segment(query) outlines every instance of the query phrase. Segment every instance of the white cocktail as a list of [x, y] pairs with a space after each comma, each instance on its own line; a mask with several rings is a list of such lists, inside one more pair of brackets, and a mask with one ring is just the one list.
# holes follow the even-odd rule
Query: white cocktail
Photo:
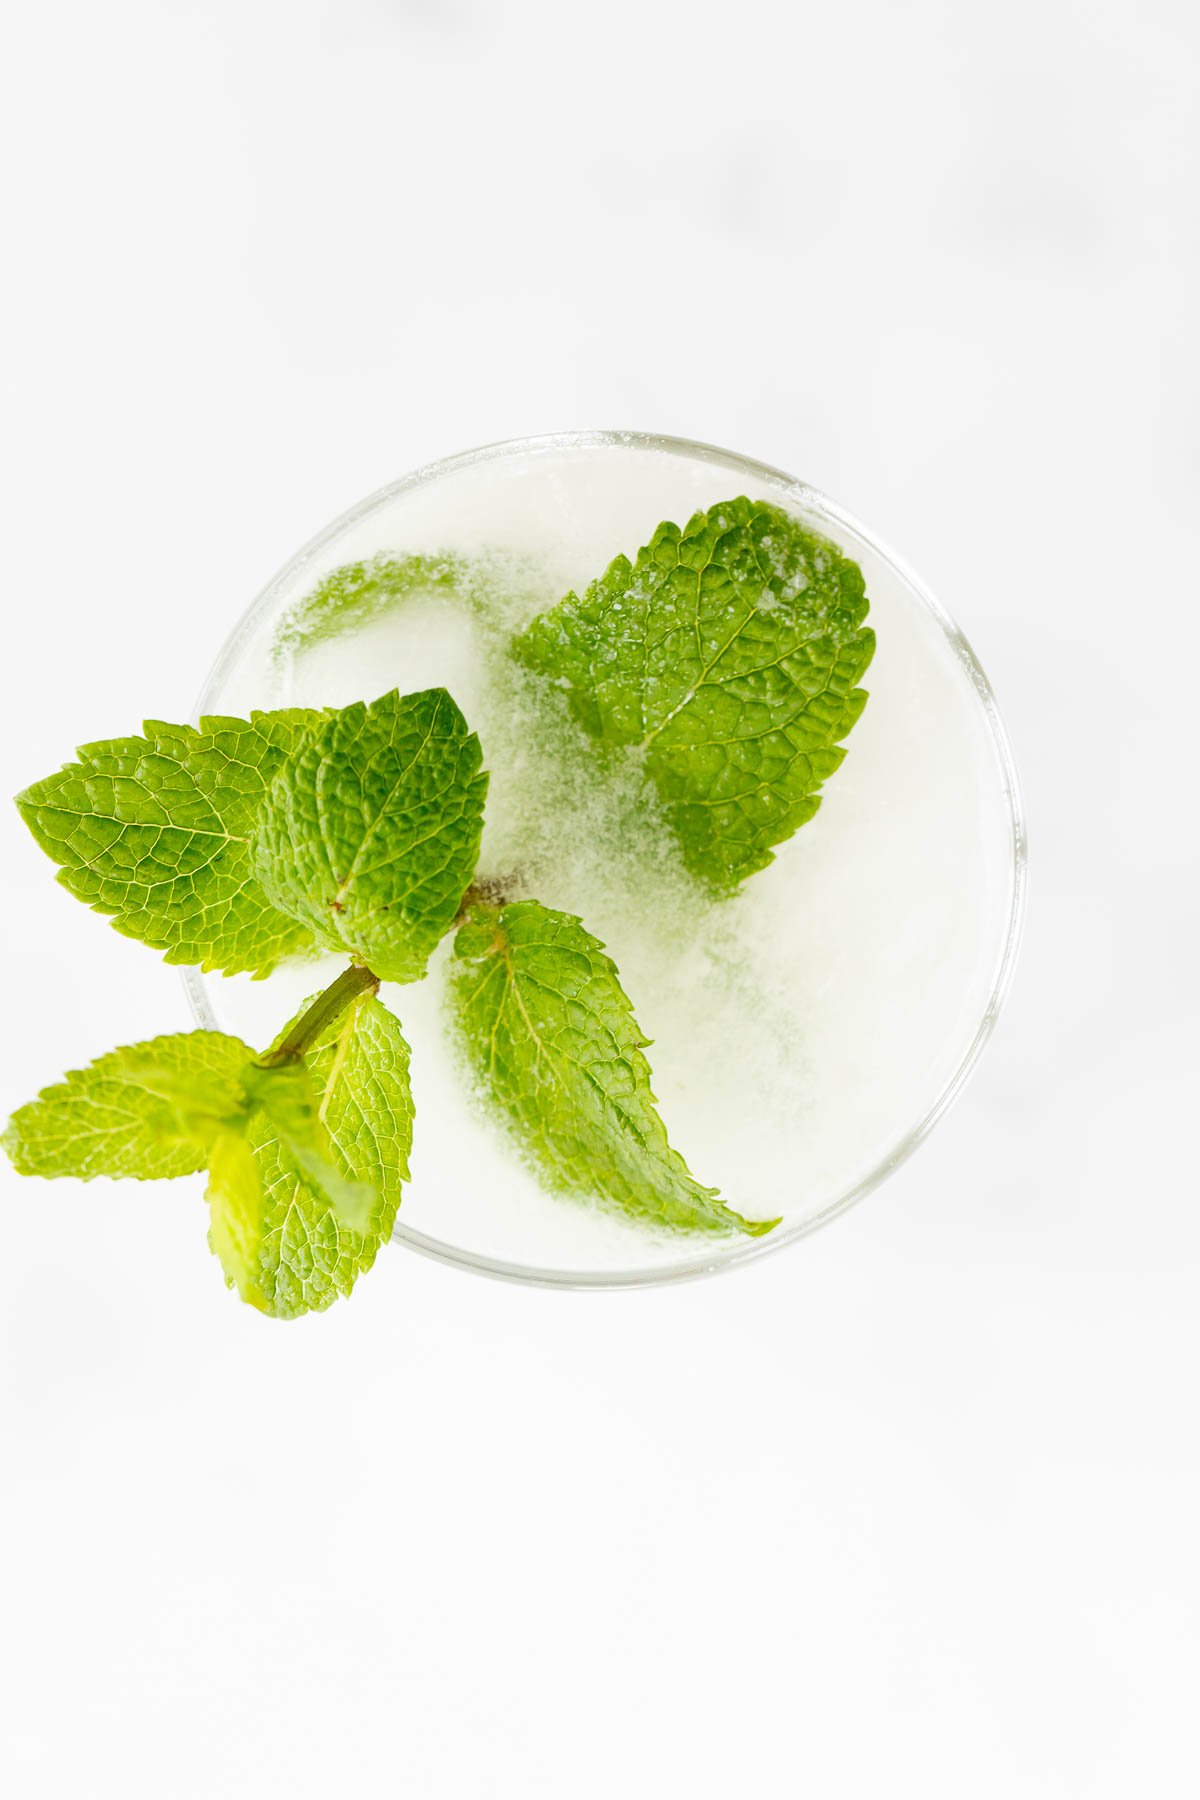
[[[479, 878], [577, 915], [607, 945], [647, 1036], [655, 1090], [670, 1137], [695, 1174], [744, 1214], [783, 1219], [765, 1239], [675, 1236], [547, 1192], [470, 1087], [446, 1027], [444, 942], [424, 983], [387, 992], [410, 1040], [416, 1117], [411, 1177], [395, 1235], [453, 1260], [534, 1279], [602, 1283], [660, 1279], [734, 1262], [798, 1235], [870, 1190], [916, 1143], [956, 1091], [988, 1031], [1011, 969], [1020, 914], [1023, 854], [1013, 770], [986, 680], [961, 636], [911, 576], [859, 526], [804, 484], [728, 453], [667, 439], [595, 433], [496, 446], [419, 471], [343, 517], [279, 574], [232, 637], [201, 699], [202, 712], [235, 714], [280, 705], [341, 705], [388, 691], [446, 686], [480, 737], [491, 778]], [[870, 697], [817, 813], [733, 899], [711, 900], [688, 875], [642, 804], [635, 767], [605, 779], [592, 746], [536, 693], [505, 651], [512, 634], [570, 589], [581, 590], [622, 550], [632, 558], [657, 526], [741, 494], [774, 502], [838, 545], [864, 572], [878, 648], [864, 681]], [[264, 982], [187, 975], [200, 1019], [264, 1045], [297, 1004], [337, 972], [334, 959], [288, 966]], [[354, 604], [323, 618], [305, 602], [336, 569], [377, 556], [408, 571], [403, 582], [363, 584]]]

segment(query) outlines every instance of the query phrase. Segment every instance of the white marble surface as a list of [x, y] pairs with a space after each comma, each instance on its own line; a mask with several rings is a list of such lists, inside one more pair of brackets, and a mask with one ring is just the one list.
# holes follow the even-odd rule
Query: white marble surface
[[[0, 1785], [16, 1796], [592, 1796], [1190, 1796], [1196, 1792], [1198, 1191], [1187, 1111], [1197, 1092], [1194, 508], [1197, 476], [1196, 19], [1184, 4], [704, 5], [265, 0], [62, 1], [9, 23], [0, 114], [6, 172], [5, 703], [0, 712], [0, 785], [11, 792], [88, 739], [189, 710], [205, 664], [248, 597], [317, 524], [425, 458], [526, 431], [617, 423], [725, 442], [813, 479], [893, 541], [956, 612], [997, 686], [1026, 784], [1035, 877], [1025, 952], [1008, 1013], [967, 1094], [918, 1157], [869, 1203], [808, 1243], [722, 1279], [665, 1292], [578, 1296], [502, 1287], [395, 1252], [347, 1307], [284, 1330], [233, 1304], [204, 1249], [199, 1191], [0, 1183], [6, 1278], [0, 1322]], [[4, 933], [0, 1110], [110, 1044], [188, 1023], [176, 977], [58, 890], [12, 811], [0, 812]]]

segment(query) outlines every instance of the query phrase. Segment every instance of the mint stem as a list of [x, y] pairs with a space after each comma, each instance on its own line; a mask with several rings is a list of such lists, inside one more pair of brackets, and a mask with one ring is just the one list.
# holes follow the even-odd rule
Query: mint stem
[[302, 1056], [327, 1028], [363, 993], [376, 993], [381, 982], [370, 969], [361, 965], [354, 965], [341, 973], [328, 988], [321, 993], [276, 1047], [259, 1058], [259, 1065], [268, 1069]]

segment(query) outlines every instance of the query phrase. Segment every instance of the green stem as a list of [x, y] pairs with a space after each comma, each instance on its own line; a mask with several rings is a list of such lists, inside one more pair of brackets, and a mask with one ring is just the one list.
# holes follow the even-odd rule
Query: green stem
[[328, 988], [321, 993], [276, 1047], [258, 1059], [261, 1067], [273, 1067], [302, 1056], [335, 1020], [363, 994], [377, 992], [380, 982], [370, 969], [360, 965], [354, 965], [341, 973]]

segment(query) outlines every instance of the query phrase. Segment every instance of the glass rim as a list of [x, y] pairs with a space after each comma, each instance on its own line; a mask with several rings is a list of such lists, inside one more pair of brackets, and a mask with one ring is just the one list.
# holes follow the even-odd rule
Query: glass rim
[[[648, 432], [593, 429], [542, 434], [493, 442], [426, 463], [374, 491], [335, 518], [281, 566], [244, 611], [213, 662], [192, 715], [193, 724], [210, 709], [210, 698], [238, 661], [245, 644], [286, 587], [336, 538], [392, 501], [451, 472], [506, 457], [585, 449], [635, 449], [659, 454], [683, 455], [785, 487], [861, 540], [910, 588], [938, 625], [954, 657], [969, 678], [988, 725], [1002, 779], [1009, 814], [1012, 890], [1004, 941], [989, 994], [972, 1039], [935, 1100], [890, 1152], [853, 1186], [811, 1217], [715, 1255], [711, 1249], [680, 1265], [590, 1273], [528, 1266], [471, 1252], [412, 1229], [398, 1216], [391, 1239], [439, 1262], [518, 1284], [552, 1288], [625, 1290], [678, 1283], [741, 1267], [809, 1236], [863, 1200], [908, 1160], [961, 1093], [994, 1029], [1011, 988], [1025, 919], [1028, 879], [1026, 826], [1019, 780], [1009, 740], [990, 681], [958, 623], [903, 558], [848, 511], [817, 488], [772, 465], [702, 441]], [[193, 1015], [204, 1029], [218, 1029], [200, 970], [187, 967], [181, 977]]]

